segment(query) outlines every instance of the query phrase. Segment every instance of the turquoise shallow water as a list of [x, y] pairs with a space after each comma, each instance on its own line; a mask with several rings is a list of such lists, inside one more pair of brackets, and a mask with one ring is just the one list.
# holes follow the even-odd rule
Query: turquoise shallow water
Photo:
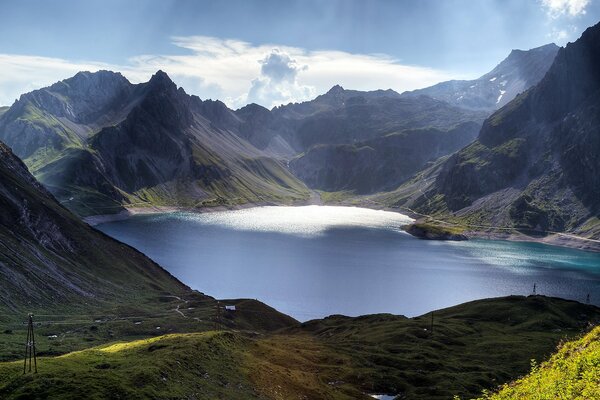
[[555, 296], [584, 301], [589, 292], [592, 303], [600, 305], [600, 254], [533, 243], [477, 240], [462, 242], [422, 241], [402, 232], [399, 227], [410, 220], [400, 214], [356, 208], [310, 206], [306, 207], [267, 207], [204, 214], [178, 213], [136, 216], [127, 220], [98, 225], [98, 229], [139, 249], [162, 265], [174, 275], [193, 288], [219, 298], [256, 298], [300, 320], [307, 320], [333, 314], [357, 315], [386, 312], [413, 316], [474, 299], [515, 294], [529, 295], [535, 282], [539, 294]]

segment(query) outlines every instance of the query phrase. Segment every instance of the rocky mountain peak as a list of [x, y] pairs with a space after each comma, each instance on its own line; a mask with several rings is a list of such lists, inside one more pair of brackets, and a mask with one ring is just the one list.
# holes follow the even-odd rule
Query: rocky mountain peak
[[49, 91], [60, 93], [68, 96], [78, 98], [86, 96], [97, 96], [103, 93], [107, 93], [117, 91], [123, 88], [131, 85], [127, 79], [120, 73], [104, 70], [95, 72], [83, 71], [78, 73], [72, 77], [56, 83], [48, 88]]
[[168, 74], [161, 70], [158, 70], [151, 78], [148, 83], [151, 87], [175, 88], [177, 88], [175, 84], [168, 75]]
[[338, 84], [334, 85], [326, 94], [332, 95], [336, 95], [340, 94], [344, 92], [344, 88]]

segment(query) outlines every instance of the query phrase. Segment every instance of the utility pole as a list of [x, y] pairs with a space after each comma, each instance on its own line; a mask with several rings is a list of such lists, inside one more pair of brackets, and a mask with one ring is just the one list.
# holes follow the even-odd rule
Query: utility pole
[[535, 296], [537, 294], [536, 291], [536, 283], [534, 283], [533, 288], [533, 293], [531, 293]]
[[[33, 326], [33, 314], [30, 313], [28, 316], [28, 328], [26, 344], [25, 350], [24, 367], [24, 374], [28, 372], [32, 372], [32, 359], [33, 357], [34, 370], [37, 374], [37, 358], [36, 353], [35, 340]], [[27, 362], [29, 361], [29, 367], [27, 372]]]

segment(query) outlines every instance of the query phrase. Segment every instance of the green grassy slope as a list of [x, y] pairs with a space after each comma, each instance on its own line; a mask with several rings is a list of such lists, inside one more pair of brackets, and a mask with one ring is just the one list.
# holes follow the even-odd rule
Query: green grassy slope
[[[4, 363], [0, 367], [0, 396], [4, 399], [24, 398], [99, 399], [113, 398], [132, 399], [162, 398], [181, 399], [288, 399], [292, 398], [331, 399], [354, 399], [367, 397], [351, 387], [340, 388], [323, 382], [324, 377], [314, 373], [321, 369], [313, 364], [345, 361], [342, 357], [327, 358], [319, 353], [325, 350], [321, 344], [304, 342], [292, 353], [282, 347], [285, 343], [266, 340], [242, 333], [210, 331], [202, 333], [174, 334], [98, 347], [53, 358], [42, 358], [39, 363], [40, 367], [38, 375], [23, 375], [21, 362]], [[311, 368], [310, 372], [302, 371]]]
[[[0, 362], [0, 397], [9, 399], [34, 394], [44, 398], [61, 395], [69, 399], [86, 394], [92, 398], [102, 398], [108, 393], [117, 393], [123, 398], [186, 398], [351, 399], [368, 398], [364, 393], [387, 393], [410, 399], [448, 399], [454, 396], [471, 397], [528, 373], [531, 358], [543, 360], [551, 355], [560, 341], [579, 335], [592, 323], [600, 321], [600, 308], [569, 301], [539, 296], [525, 298], [516, 296], [471, 302], [435, 312], [432, 334], [430, 314], [416, 318], [388, 315], [373, 315], [354, 318], [334, 316], [301, 324], [271, 333], [257, 333], [252, 327], [257, 318], [271, 322], [276, 316], [258, 303], [238, 302], [238, 310], [224, 319], [227, 332], [206, 331], [201, 333], [160, 335], [169, 333], [174, 320], [144, 320], [140, 326], [131, 321], [123, 322], [118, 334], [145, 325], [152, 328], [160, 322], [162, 330], [153, 332], [138, 332], [139, 336], [104, 338], [106, 345], [56, 357], [44, 357], [39, 361], [40, 371], [37, 375], [22, 375], [22, 362]], [[213, 329], [209, 322], [210, 309], [196, 312], [181, 308], [187, 316], [199, 316], [198, 330]], [[103, 324], [89, 322], [78, 348], [85, 347], [85, 338], [106, 333]], [[282, 327], [290, 322], [283, 320], [270, 328]], [[24, 331], [12, 335], [24, 337]], [[40, 344], [39, 349], [44, 351], [46, 344]], [[97, 331], [90, 331], [94, 325], [99, 327]]]
[[504, 385], [497, 393], [491, 394], [487, 392], [478, 400], [533, 399], [543, 400], [560, 399], [600, 399], [600, 326], [595, 329], [580, 339], [565, 343], [548, 361], [539, 365], [532, 359], [532, 370], [530, 374], [514, 382]]
[[431, 314], [411, 319], [390, 315], [376, 315], [354, 318], [335, 316], [321, 320], [308, 322], [293, 332], [308, 333], [325, 343], [337, 354], [349, 356], [354, 364], [337, 379], [358, 384], [366, 392], [401, 394], [411, 399], [449, 399], [454, 395], [475, 396], [485, 389], [511, 380], [527, 372], [530, 358], [545, 359], [553, 352], [559, 340], [579, 334], [590, 321], [600, 322], [600, 308], [574, 302], [540, 296], [528, 297], [512, 296], [503, 298], [476, 301], [434, 312], [434, 331], [430, 332]]

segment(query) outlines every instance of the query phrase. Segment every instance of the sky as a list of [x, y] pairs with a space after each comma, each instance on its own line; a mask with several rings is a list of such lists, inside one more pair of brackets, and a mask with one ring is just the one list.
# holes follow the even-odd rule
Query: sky
[[390, 88], [399, 92], [425, 87], [448, 79], [473, 79], [489, 71], [514, 49], [528, 49], [552, 42], [562, 46], [577, 39], [584, 30], [600, 21], [600, 0], [287, 0], [204, 1], [200, 0], [0, 0], [0, 105], [10, 105], [23, 93], [49, 85], [83, 70], [94, 71], [106, 69], [120, 72], [134, 83], [145, 82], [160, 68], [188, 92], [204, 99], [219, 99], [234, 109], [253, 102], [268, 107], [311, 99], [338, 84], [348, 89], [369, 90]]

